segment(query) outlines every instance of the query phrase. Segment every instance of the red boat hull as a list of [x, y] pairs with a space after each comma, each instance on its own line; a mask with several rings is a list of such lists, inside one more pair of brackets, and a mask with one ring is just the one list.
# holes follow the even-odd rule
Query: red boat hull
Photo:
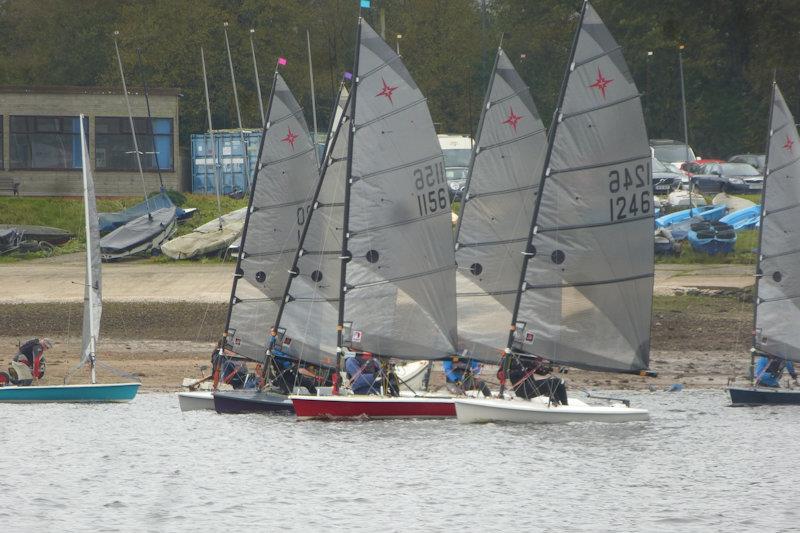
[[392, 419], [415, 418], [451, 418], [456, 416], [455, 406], [452, 398], [432, 397], [412, 397], [348, 396], [297, 396], [291, 397], [297, 417], [302, 420], [307, 419]]

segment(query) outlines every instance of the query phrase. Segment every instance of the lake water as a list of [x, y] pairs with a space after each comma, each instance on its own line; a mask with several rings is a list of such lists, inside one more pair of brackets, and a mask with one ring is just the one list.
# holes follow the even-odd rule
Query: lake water
[[650, 422], [622, 424], [575, 424], [555, 426], [461, 425], [454, 421], [299, 422], [292, 417], [263, 415], [218, 415], [211, 411], [181, 413], [175, 394], [140, 394], [133, 403], [117, 405], [0, 405], [0, 531], [37, 531], [338, 530], [363, 531], [452, 530], [649, 531], [787, 531], [800, 529], [800, 511], [796, 499], [800, 477], [800, 407], [730, 408], [724, 391], [686, 391], [675, 393], [624, 393], [636, 405], [651, 409]]

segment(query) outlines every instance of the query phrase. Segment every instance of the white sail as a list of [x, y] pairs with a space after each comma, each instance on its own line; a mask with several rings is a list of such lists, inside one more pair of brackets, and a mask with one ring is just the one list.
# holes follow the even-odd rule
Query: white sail
[[99, 335], [102, 307], [100, 240], [99, 223], [96, 205], [96, 199], [90, 160], [84, 126], [84, 116], [80, 115], [80, 130], [82, 154], [82, 168], [84, 195], [86, 244], [86, 269], [85, 280], [81, 362], [84, 363], [95, 355], [97, 342]]
[[795, 277], [794, 272], [798, 270], [798, 255], [800, 251], [800, 226], [797, 221], [800, 214], [800, 140], [794, 119], [777, 85], [774, 85], [764, 184], [760, 251], [757, 275], [757, 293], [754, 344], [758, 350], [790, 360], [800, 361], [800, 330], [797, 326], [800, 321], [800, 276]]

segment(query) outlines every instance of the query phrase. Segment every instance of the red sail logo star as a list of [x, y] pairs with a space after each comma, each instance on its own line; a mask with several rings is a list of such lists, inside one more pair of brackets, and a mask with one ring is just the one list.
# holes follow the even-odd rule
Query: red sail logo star
[[502, 124], [507, 124], [512, 127], [516, 134], [517, 126], [518, 122], [523, 118], [523, 116], [515, 115], [513, 111], [513, 108], [509, 107], [509, 114], [505, 121], [502, 122]]
[[376, 97], [383, 96], [387, 97], [388, 100], [393, 104], [392, 94], [399, 86], [391, 86], [387, 84], [385, 80], [381, 77], [382, 85], [382, 90], [374, 96]]
[[291, 145], [292, 149], [293, 151], [294, 149], [294, 144], [296, 140], [299, 136], [291, 131], [291, 129], [289, 126], [287, 136], [282, 139], [281, 140]]
[[606, 89], [613, 83], [614, 79], [605, 79], [598, 66], [598, 71], [597, 78], [594, 84], [590, 85], [589, 88], [593, 88], [598, 89], [605, 100], [606, 97]]
[[782, 147], [790, 152], [793, 152], [793, 148], [794, 142], [790, 137], [788, 134], [786, 137], [786, 143]]

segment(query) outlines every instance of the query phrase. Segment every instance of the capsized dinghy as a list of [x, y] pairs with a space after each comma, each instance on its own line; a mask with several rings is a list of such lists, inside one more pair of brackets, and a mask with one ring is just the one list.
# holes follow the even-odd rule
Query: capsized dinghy
[[[794, 119], [776, 83], [773, 81], [769, 127], [768, 131], [760, 229], [760, 237], [756, 269], [754, 328], [752, 356], [763, 355], [800, 363], [800, 315], [798, 283], [800, 268], [798, 253], [800, 249], [800, 226], [798, 220], [800, 209], [800, 140]], [[789, 404], [800, 405], [800, 391], [752, 386], [750, 387], [730, 387], [729, 391], [733, 405], [764, 405]]]
[[[527, 223], [528, 230], [506, 347], [503, 369], [510, 369], [512, 358], [542, 357], [560, 365], [622, 373], [643, 373], [648, 367], [653, 277], [653, 209], [649, 146], [638, 92], [620, 49], [591, 5], [585, 1], [551, 128], [532, 217]], [[594, 406], [571, 399], [562, 406], [552, 398], [534, 398], [530, 400], [482, 399], [469, 400], [457, 398], [455, 404], [459, 421], [558, 422], [595, 419], [619, 412], [624, 420], [642, 419], [648, 412], [621, 406]], [[511, 388], [521, 394], [520, 382], [511, 384]]]

